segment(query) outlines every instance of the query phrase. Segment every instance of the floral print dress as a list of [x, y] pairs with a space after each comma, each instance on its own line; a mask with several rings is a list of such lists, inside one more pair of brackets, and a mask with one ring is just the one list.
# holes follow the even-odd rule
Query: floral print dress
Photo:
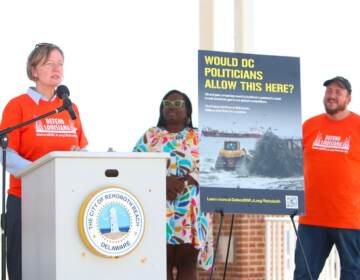
[[[212, 220], [209, 213], [200, 212], [200, 202], [199, 187], [195, 185], [188, 185], [184, 193], [178, 195], [174, 201], [167, 201], [167, 214], [166, 235], [168, 244], [177, 245], [187, 243], [192, 244], [196, 249], [200, 250], [198, 258], [199, 265], [203, 268], [207, 270], [211, 268], [213, 260], [212, 233]], [[186, 128], [180, 132], [176, 133], [170, 133], [165, 128], [153, 127], [146, 132], [137, 143], [134, 149], [135, 152], [165, 152], [170, 154], [170, 163], [168, 166], [167, 175], [184, 176], [191, 175], [197, 182], [199, 179], [198, 133], [196, 129], [190, 128]]]

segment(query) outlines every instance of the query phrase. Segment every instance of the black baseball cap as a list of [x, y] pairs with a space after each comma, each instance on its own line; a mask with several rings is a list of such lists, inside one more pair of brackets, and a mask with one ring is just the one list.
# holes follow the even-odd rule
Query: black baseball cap
[[347, 90], [350, 95], [352, 91], [350, 82], [345, 78], [340, 76], [337, 76], [333, 78], [325, 81], [323, 85], [326, 86], [327, 86], [332, 83], [335, 82], [341, 87]]

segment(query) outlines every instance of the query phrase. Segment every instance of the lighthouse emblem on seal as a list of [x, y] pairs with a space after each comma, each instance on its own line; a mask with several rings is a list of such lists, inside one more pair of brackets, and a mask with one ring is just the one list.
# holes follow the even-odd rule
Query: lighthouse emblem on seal
[[144, 232], [144, 214], [140, 203], [130, 192], [118, 187], [106, 187], [92, 193], [87, 197], [81, 207], [79, 215], [78, 224], [81, 237], [83, 241], [90, 251], [97, 255], [105, 257], [114, 258], [123, 256], [134, 250], [141, 240]]

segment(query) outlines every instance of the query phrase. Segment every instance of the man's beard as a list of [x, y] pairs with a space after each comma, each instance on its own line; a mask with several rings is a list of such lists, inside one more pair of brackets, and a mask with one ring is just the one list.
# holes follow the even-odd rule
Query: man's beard
[[341, 103], [343, 104], [338, 104], [337, 107], [336, 107], [332, 109], [328, 107], [327, 108], [326, 102], [324, 99], [324, 105], [326, 113], [330, 115], [334, 115], [339, 112], [344, 111], [346, 110], [347, 106], [346, 102]]

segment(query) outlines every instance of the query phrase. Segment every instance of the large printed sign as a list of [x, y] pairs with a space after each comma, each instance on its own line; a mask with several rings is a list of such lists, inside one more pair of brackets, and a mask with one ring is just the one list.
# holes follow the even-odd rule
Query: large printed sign
[[218, 211], [238, 213], [287, 214], [303, 213], [304, 209], [303, 156], [302, 151], [300, 76], [300, 58], [205, 51], [199, 51], [199, 91], [200, 175], [201, 206], [203, 211], [211, 212]]

